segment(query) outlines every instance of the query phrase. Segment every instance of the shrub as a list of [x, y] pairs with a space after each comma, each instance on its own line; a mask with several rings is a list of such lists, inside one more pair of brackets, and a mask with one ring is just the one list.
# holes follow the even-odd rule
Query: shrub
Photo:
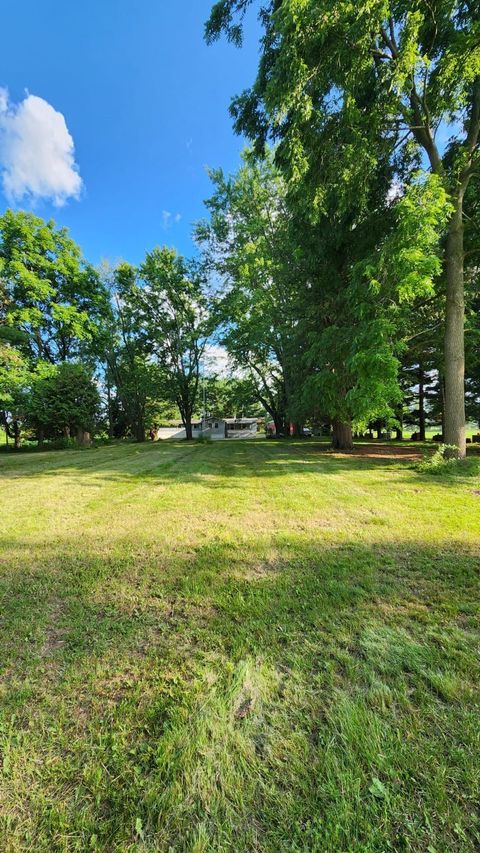
[[418, 464], [417, 469], [424, 473], [441, 474], [455, 467], [459, 461], [459, 450], [457, 446], [444, 444], [442, 442], [438, 447], [433, 456], [425, 456], [421, 463]]

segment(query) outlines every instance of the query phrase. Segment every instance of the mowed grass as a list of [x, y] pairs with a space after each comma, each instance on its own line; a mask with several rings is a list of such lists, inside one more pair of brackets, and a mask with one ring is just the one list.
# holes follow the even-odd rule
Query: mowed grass
[[317, 442], [255, 441], [129, 446], [0, 457], [1, 682], [0, 849], [6, 853], [54, 851], [270, 851], [356, 851], [474, 851], [480, 847], [478, 800], [480, 787], [479, 646], [480, 485], [469, 467], [445, 478], [419, 474], [408, 460], [335, 456]]

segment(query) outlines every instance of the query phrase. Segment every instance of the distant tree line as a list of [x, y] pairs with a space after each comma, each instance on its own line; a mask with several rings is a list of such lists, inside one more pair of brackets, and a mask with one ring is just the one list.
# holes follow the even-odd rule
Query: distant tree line
[[0, 219], [0, 423], [13, 446], [18, 448], [25, 437], [35, 440], [41, 446], [46, 442], [88, 444], [93, 433], [101, 433], [112, 438], [132, 438], [142, 442], [153, 423], [182, 421], [188, 438], [192, 436], [192, 420], [203, 404], [200, 388], [201, 377], [210, 414], [225, 415], [242, 411], [261, 413], [252, 383], [244, 377], [217, 378], [211, 370], [207, 372], [205, 348], [214, 331], [214, 315], [203, 263], [184, 260], [174, 249], [155, 248], [138, 268], [123, 262], [114, 268], [102, 264], [98, 270], [86, 261], [66, 231], [29, 213], [7, 211]]

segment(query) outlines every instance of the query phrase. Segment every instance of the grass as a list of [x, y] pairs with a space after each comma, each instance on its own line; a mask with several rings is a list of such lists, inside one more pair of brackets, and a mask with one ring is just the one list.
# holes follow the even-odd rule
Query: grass
[[479, 535], [480, 495], [477, 460], [441, 478], [420, 474], [407, 459], [334, 456], [317, 442], [258, 442], [134, 445], [0, 457], [1, 689], [0, 760], [0, 849], [6, 853], [96, 851], [295, 852], [474, 851], [479, 848], [478, 794], [480, 789], [479, 664]]
[[[480, 427], [478, 423], [472, 422], [467, 422], [465, 431], [466, 437], [470, 438], [474, 435], [477, 435], [480, 431]], [[425, 431], [427, 440], [431, 440], [434, 434], [441, 434], [442, 430], [441, 425], [435, 425], [433, 426], [427, 426]], [[416, 431], [416, 427], [406, 428], [405, 433], [407, 437], [412, 433]]]

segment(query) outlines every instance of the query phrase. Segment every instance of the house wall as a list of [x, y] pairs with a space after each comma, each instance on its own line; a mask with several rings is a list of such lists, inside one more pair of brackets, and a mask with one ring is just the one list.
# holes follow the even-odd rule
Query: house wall
[[232, 424], [227, 424], [225, 420], [208, 418], [207, 424], [203, 430], [198, 427], [193, 429], [193, 438], [206, 437], [214, 439], [235, 438], [245, 438], [253, 436], [257, 433], [257, 421], [254, 422], [241, 428], [237, 425], [237, 429], [232, 429]]
[[238, 428], [234, 429], [229, 428], [227, 432], [227, 438], [245, 438], [253, 436], [257, 433], [257, 423], [255, 422], [242, 428]]
[[225, 422], [220, 419], [217, 420], [209, 419], [206, 426], [203, 430], [198, 428], [193, 430], [193, 438], [204, 437], [208, 437], [216, 439], [221, 439], [225, 438]]

